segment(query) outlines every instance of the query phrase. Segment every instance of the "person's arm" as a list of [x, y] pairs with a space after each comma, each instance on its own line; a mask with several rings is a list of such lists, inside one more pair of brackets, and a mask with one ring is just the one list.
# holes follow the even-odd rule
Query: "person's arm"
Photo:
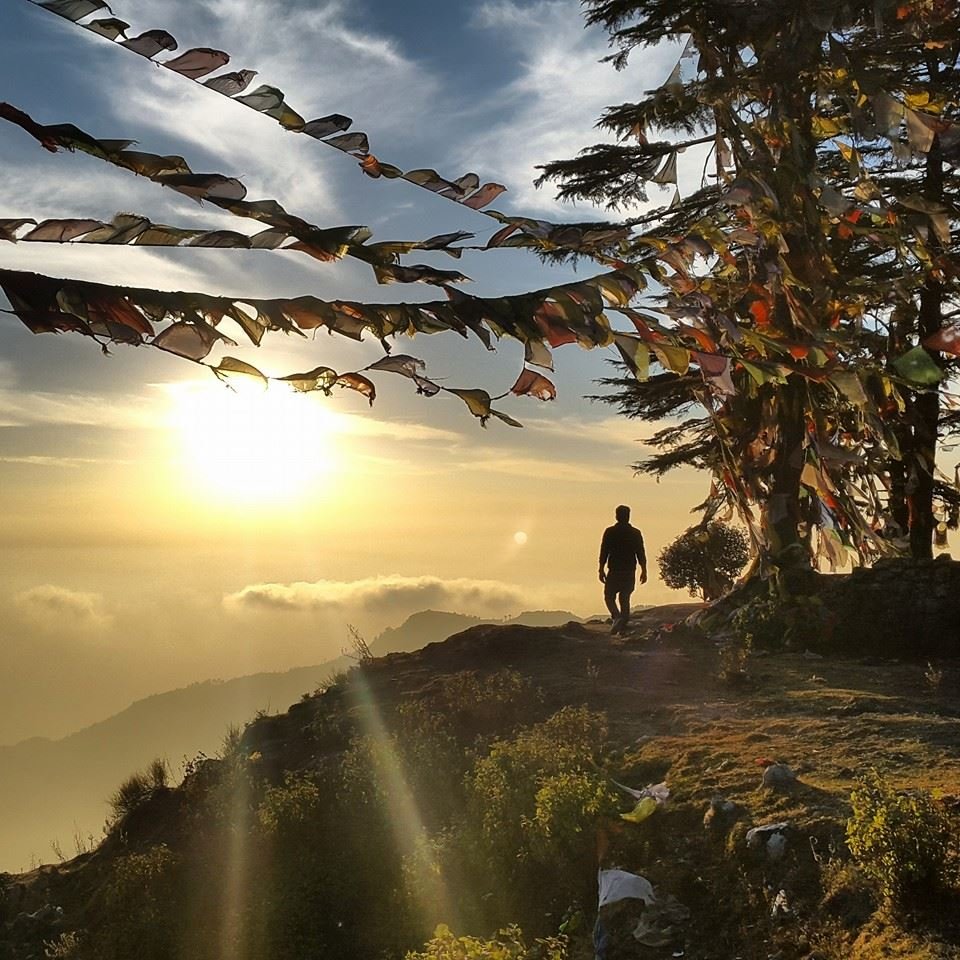
[[640, 583], [643, 584], [647, 582], [646, 558], [644, 541], [641, 532], [637, 529], [637, 537], [636, 554], [640, 570]]
[[601, 542], [599, 557], [599, 579], [601, 583], [605, 583], [606, 578], [605, 571], [605, 566], [609, 557], [609, 531], [605, 529]]

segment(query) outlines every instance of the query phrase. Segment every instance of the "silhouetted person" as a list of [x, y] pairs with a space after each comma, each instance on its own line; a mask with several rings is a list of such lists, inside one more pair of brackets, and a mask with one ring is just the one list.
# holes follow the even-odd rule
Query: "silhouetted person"
[[604, 598], [613, 621], [612, 634], [618, 634], [624, 631], [629, 621], [630, 613], [630, 597], [635, 587], [636, 567], [640, 566], [640, 584], [647, 582], [645, 547], [641, 532], [629, 523], [630, 507], [621, 504], [615, 511], [617, 523], [605, 530], [601, 542], [599, 558], [599, 579], [604, 585]]

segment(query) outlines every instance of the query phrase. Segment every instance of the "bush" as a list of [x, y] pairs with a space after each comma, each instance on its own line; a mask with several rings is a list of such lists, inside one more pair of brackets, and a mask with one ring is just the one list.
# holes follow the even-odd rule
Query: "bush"
[[445, 722], [459, 738], [487, 735], [496, 730], [502, 733], [505, 728], [529, 722], [541, 713], [542, 696], [530, 681], [513, 669], [501, 669], [489, 673], [467, 670], [445, 677], [442, 686], [427, 697], [413, 702], [421, 709], [427, 709], [442, 716]]
[[660, 552], [658, 560], [662, 581], [674, 589], [687, 589], [692, 596], [700, 595], [707, 601], [715, 599], [728, 590], [750, 557], [749, 541], [743, 532], [718, 521], [713, 521], [690, 528]]
[[736, 639], [742, 643], [761, 648], [777, 647], [783, 644], [786, 625], [781, 602], [771, 597], [755, 597], [737, 609], [731, 617], [730, 624]]
[[116, 860], [104, 891], [104, 909], [100, 918], [101, 926], [90, 938], [94, 956], [99, 960], [129, 960], [132, 956], [144, 960], [167, 960], [174, 952], [178, 892], [180, 888], [176, 875], [177, 859], [165, 845], [157, 845], [141, 853], [131, 854]]
[[877, 883], [884, 898], [892, 906], [907, 907], [919, 904], [925, 897], [941, 893], [955, 885], [958, 879], [957, 833], [954, 825], [942, 807], [926, 792], [900, 793], [873, 771], [851, 793], [852, 814], [847, 823], [847, 845], [863, 872]]
[[471, 780], [472, 791], [481, 810], [483, 832], [491, 842], [503, 845], [515, 855], [519, 852], [517, 841], [523, 842], [525, 829], [535, 817], [538, 792], [549, 777], [576, 774], [603, 780], [597, 766], [608, 733], [604, 716], [582, 708], [565, 707], [541, 724], [521, 730], [514, 739], [495, 741], [488, 755], [477, 762]]
[[540, 862], [569, 862], [577, 856], [584, 846], [592, 841], [595, 835], [592, 831], [585, 837], [585, 830], [596, 825], [604, 817], [617, 818], [620, 799], [609, 786], [609, 781], [593, 772], [564, 771], [544, 778], [535, 796], [533, 814], [524, 819], [524, 826], [529, 833], [532, 851]]
[[268, 788], [257, 810], [257, 817], [261, 827], [266, 833], [274, 835], [294, 831], [313, 820], [320, 806], [321, 794], [317, 783], [307, 775], [286, 771], [283, 785], [272, 786]]
[[136, 772], [121, 784], [108, 800], [111, 812], [108, 822], [108, 828], [116, 824], [152, 796], [155, 791], [167, 787], [169, 779], [169, 772], [165, 761], [157, 757], [145, 770]]
[[511, 926], [499, 932], [496, 938], [487, 940], [470, 937], [457, 937], [443, 924], [436, 928], [434, 937], [426, 945], [423, 951], [407, 952], [405, 960], [565, 960], [567, 953], [565, 940], [558, 938], [538, 939], [533, 948], [528, 948], [524, 943], [522, 931], [517, 926]]
[[76, 931], [62, 933], [54, 940], [44, 942], [44, 957], [48, 960], [78, 960], [81, 956], [81, 938]]
[[[617, 817], [618, 800], [603, 769], [607, 730], [605, 718], [584, 708], [566, 707], [540, 724], [520, 730], [513, 739], [495, 741], [488, 755], [479, 759], [468, 779], [472, 803], [469, 837], [461, 838], [466, 847], [476, 850], [484, 864], [482, 884], [495, 883], [491, 905], [496, 923], [518, 918], [514, 905], [521, 902], [529, 909], [523, 918], [559, 911], [582, 901], [595, 886], [595, 827], [607, 816]], [[553, 879], [549, 885], [543, 882], [545, 869]]]

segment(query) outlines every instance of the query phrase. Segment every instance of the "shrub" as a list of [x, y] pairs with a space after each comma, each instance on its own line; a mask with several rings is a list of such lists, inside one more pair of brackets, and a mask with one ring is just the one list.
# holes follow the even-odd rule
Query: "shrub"
[[282, 785], [268, 787], [257, 811], [258, 820], [263, 830], [270, 834], [276, 834], [290, 831], [310, 822], [316, 815], [320, 805], [320, 790], [316, 782], [308, 776], [287, 771]]
[[763, 648], [775, 647], [782, 644], [786, 627], [781, 609], [781, 603], [772, 597], [755, 597], [737, 609], [731, 617], [730, 624], [736, 639], [743, 643]]
[[748, 665], [753, 643], [753, 638], [751, 633], [732, 639], [720, 647], [718, 655], [718, 675], [721, 680], [728, 683], [736, 683], [744, 681], [748, 675]]
[[44, 957], [48, 960], [78, 960], [81, 956], [81, 938], [77, 932], [62, 932], [55, 940], [44, 942]]
[[484, 940], [472, 937], [456, 937], [444, 924], [436, 928], [434, 937], [426, 945], [423, 951], [407, 952], [405, 960], [564, 960], [567, 956], [566, 942], [561, 938], [537, 939], [533, 948], [528, 948], [524, 942], [522, 931], [515, 925], [500, 931], [494, 939]]
[[482, 831], [492, 841], [500, 841], [517, 853], [518, 828], [535, 816], [537, 792], [548, 777], [576, 773], [599, 778], [597, 762], [602, 753], [607, 731], [605, 718], [584, 708], [565, 707], [542, 723], [520, 731], [514, 739], [496, 741], [487, 756], [478, 760], [471, 778], [471, 787], [482, 811]]
[[104, 892], [104, 909], [100, 918], [101, 926], [90, 938], [94, 956], [99, 960], [128, 960], [131, 956], [144, 960], [165, 960], [174, 953], [175, 921], [179, 886], [176, 875], [177, 860], [169, 848], [161, 844], [140, 853], [131, 854], [116, 860]]
[[[485, 865], [482, 871], [484, 885], [496, 878], [490, 907], [496, 911], [495, 922], [518, 918], [516, 913], [504, 915], [510, 906], [522, 902], [528, 910], [523, 919], [566, 908], [584, 899], [595, 885], [595, 828], [605, 816], [616, 815], [617, 800], [602, 769], [607, 731], [605, 718], [584, 708], [566, 707], [540, 724], [520, 730], [513, 739], [495, 741], [488, 755], [478, 760], [468, 780], [472, 802], [472, 815], [465, 840]], [[543, 882], [545, 868], [555, 880], [548, 885]]]
[[728, 590], [750, 557], [749, 541], [743, 532], [717, 520], [689, 528], [661, 552], [658, 559], [661, 577], [668, 586], [674, 589], [687, 589], [692, 596], [701, 595], [707, 601], [715, 599]]
[[585, 844], [590, 842], [595, 835], [591, 832], [585, 839], [584, 832], [604, 817], [616, 818], [620, 799], [609, 786], [609, 781], [593, 772], [563, 771], [544, 778], [535, 796], [533, 814], [524, 819], [524, 826], [530, 834], [531, 848], [540, 862], [568, 862], [579, 855]]
[[169, 772], [165, 761], [157, 757], [145, 770], [136, 772], [121, 784], [108, 800], [111, 812], [108, 822], [108, 828], [117, 823], [138, 807], [157, 790], [167, 787], [169, 778]]
[[926, 792], [900, 793], [874, 771], [860, 782], [851, 794], [852, 814], [847, 823], [847, 845], [863, 871], [878, 884], [882, 895], [891, 906], [906, 907], [918, 904], [923, 897], [942, 892], [956, 884], [958, 877], [957, 834], [954, 825], [942, 807]]
[[436, 728], [438, 723], [461, 742], [529, 722], [542, 714], [542, 696], [529, 680], [513, 669], [502, 669], [486, 673], [467, 669], [446, 677], [442, 684], [401, 705], [399, 709], [401, 728], [406, 732], [414, 731], [418, 726]]

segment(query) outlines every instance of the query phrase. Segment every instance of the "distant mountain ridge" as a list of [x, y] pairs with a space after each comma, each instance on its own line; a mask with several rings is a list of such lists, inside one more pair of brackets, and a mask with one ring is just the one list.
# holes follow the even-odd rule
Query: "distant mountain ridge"
[[[181, 762], [200, 753], [216, 754], [230, 725], [245, 725], [258, 711], [279, 712], [328, 680], [332, 675], [353, 665], [354, 660], [347, 654], [328, 661], [283, 672], [257, 674], [226, 680], [207, 680], [138, 700], [123, 711], [61, 739], [31, 738], [0, 750], [0, 871], [22, 869], [34, 860], [50, 861], [55, 840], [68, 858], [76, 852], [74, 838], [98, 837], [107, 813], [106, 799], [124, 779], [159, 756], [167, 759], [174, 779], [179, 779]], [[552, 626], [580, 619], [567, 611], [532, 611], [504, 621], [438, 611], [421, 611], [396, 628], [386, 628], [369, 646], [375, 656], [412, 651], [481, 623], [522, 623], [526, 625]]]

